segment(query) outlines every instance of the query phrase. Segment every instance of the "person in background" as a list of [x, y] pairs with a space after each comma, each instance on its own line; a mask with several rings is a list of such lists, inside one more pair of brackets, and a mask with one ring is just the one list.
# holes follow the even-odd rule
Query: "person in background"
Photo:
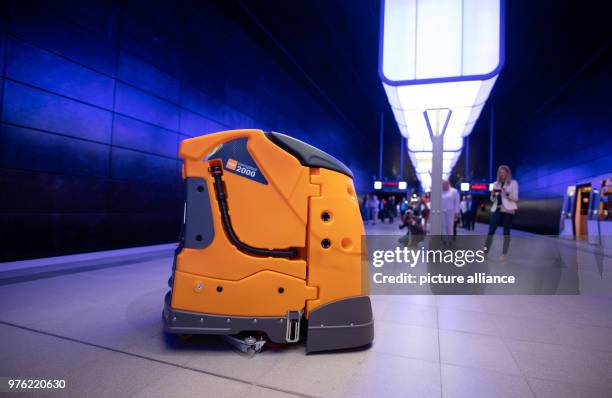
[[383, 197], [383, 198], [380, 199], [379, 212], [379, 220], [382, 222], [380, 223], [384, 223], [386, 216], [387, 213], [388, 199]]
[[471, 195], [467, 195], [466, 200], [466, 205], [467, 209], [466, 220], [467, 224], [466, 225], [466, 229], [469, 230], [473, 231], [475, 227], [475, 221], [477, 209], [477, 204], [478, 206], [477, 200], [473, 199]]
[[467, 228], [468, 207], [467, 206], [467, 194], [465, 197], [464, 195], [460, 203], [460, 208], [461, 224], [462, 228]]
[[488, 253], [497, 227], [501, 225], [503, 229], [504, 238], [501, 261], [506, 261], [510, 242], [510, 232], [515, 213], [518, 208], [517, 203], [519, 199], [519, 186], [517, 181], [513, 179], [510, 168], [505, 165], [500, 165], [497, 171], [497, 179], [492, 188], [490, 198], [492, 202], [489, 229], [485, 245], [485, 252]]
[[380, 202], [377, 195], [375, 194], [371, 196], [371, 200], [367, 202], [370, 210], [371, 219], [372, 225], [376, 225], [376, 222], [379, 216], [379, 210]]
[[386, 212], [389, 219], [389, 223], [392, 224], [396, 215], [396, 211], [397, 211], [396, 207], [396, 203], [395, 196], [393, 195], [388, 199], [386, 207]]
[[401, 222], [398, 229], [408, 228], [407, 234], [399, 239], [399, 242], [405, 244], [417, 244], [423, 240], [425, 234], [422, 222], [421, 217], [415, 214], [412, 208], [409, 208], [402, 217]]
[[404, 215], [410, 208], [410, 204], [406, 197], [402, 196], [400, 199], [399, 208], [400, 215], [400, 219], [402, 220], [404, 219]]
[[[461, 216], [461, 212], [460, 209], [458, 213], [456, 213], [453, 223], [453, 240], [456, 240], [457, 232], [457, 228], [460, 222]], [[460, 200], [459, 203], [460, 205]]]
[[363, 220], [365, 225], [367, 225], [367, 224], [371, 218], [371, 210], [369, 204], [369, 203], [372, 199], [372, 194], [368, 194], [364, 196], [361, 208]]
[[429, 202], [427, 194], [423, 194], [420, 199], [419, 208], [420, 206], [420, 212], [423, 222], [423, 228], [424, 232], [426, 232], [428, 227], [430, 212]]
[[458, 218], [460, 211], [460, 199], [458, 191], [454, 188], [450, 186], [450, 183], [446, 180], [442, 180], [442, 200], [441, 204], [442, 218], [442, 228], [441, 235], [454, 235], [454, 228], [455, 222]]

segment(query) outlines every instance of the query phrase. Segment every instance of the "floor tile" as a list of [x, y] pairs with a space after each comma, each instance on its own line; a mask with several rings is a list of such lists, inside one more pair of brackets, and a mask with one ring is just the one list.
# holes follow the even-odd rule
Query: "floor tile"
[[373, 352], [370, 350], [347, 352], [325, 353], [305, 355], [296, 352], [291, 355], [279, 355], [279, 359], [273, 368], [258, 380], [259, 384], [275, 387], [284, 390], [297, 392], [303, 394], [321, 397], [334, 397], [343, 396], [359, 366]]
[[409, 325], [431, 328], [437, 328], [437, 320], [436, 307], [430, 306], [417, 305], [401, 302], [393, 301], [389, 301], [381, 317], [377, 318], [380, 320]]
[[129, 316], [125, 309], [106, 305], [84, 306], [77, 310], [70, 310], [62, 312], [58, 309], [58, 313], [53, 320], [35, 324], [35, 328], [47, 332], [115, 349], [123, 349], [143, 339], [160, 333], [162, 329], [161, 324], [161, 312], [140, 313]]
[[372, 397], [376, 396], [385, 397], [441, 397], [440, 372], [439, 363], [432, 362], [394, 356], [378, 353], [374, 353], [365, 358], [363, 362], [356, 368], [351, 379], [346, 388], [340, 395], [347, 397]]
[[417, 305], [428, 306], [436, 306], [437, 302], [437, 296], [433, 295], [387, 295], [389, 301], [398, 302]]
[[447, 308], [464, 310], [469, 311], [487, 312], [488, 308], [487, 302], [488, 300], [488, 296], [473, 296], [469, 295], [463, 296], [459, 296], [441, 295], [437, 297], [437, 306], [441, 308]]
[[133, 397], [152, 398], [181, 397], [190, 398], [203, 396], [207, 397], [226, 398], [244, 396], [252, 388], [249, 384], [209, 375], [194, 371], [182, 369], [177, 369], [156, 380], [153, 380], [141, 389], [131, 396]]
[[290, 392], [285, 392], [261, 386], [251, 386], [241, 397], [248, 398], [293, 398], [300, 395], [294, 394]]
[[0, 361], [7, 360], [6, 358], [22, 354], [25, 352], [35, 353], [38, 348], [45, 345], [56, 343], [60, 341], [58, 338], [12, 326], [0, 324]]
[[534, 378], [528, 378], [529, 383], [537, 398], [608, 398], [612, 396], [612, 387], [608, 388], [601, 388], [586, 386], [582, 386]]
[[511, 340], [505, 340], [508, 346], [522, 371], [527, 377], [531, 377], [573, 384], [607, 388], [612, 387], [612, 353], [572, 348], [558, 345]]
[[440, 345], [441, 361], [447, 364], [463, 366], [495, 371], [503, 373], [519, 375], [520, 371], [505, 344], [500, 337], [444, 330], [440, 330]]
[[449, 308], [438, 308], [438, 321], [440, 329], [466, 332], [493, 335], [498, 335], [498, 332], [491, 318], [490, 314], [482, 312], [460, 310]]
[[433, 361], [439, 361], [438, 330], [433, 328], [426, 328], [389, 322], [379, 321], [375, 324], [375, 338], [372, 347], [373, 351], [412, 358]]
[[443, 396], [446, 398], [460, 398], [464, 397], [469, 398], [484, 397], [488, 398], [495, 397], [505, 398], [534, 397], [524, 377], [495, 372], [481, 369], [469, 368], [445, 364], [442, 364], [442, 382]]
[[216, 336], [197, 336], [184, 340], [177, 335], [162, 333], [152, 336], [144, 337], [123, 349], [126, 352], [178, 365], [184, 365], [197, 358], [204, 357], [210, 358], [210, 353], [218, 350], [227, 348], [221, 340]]
[[110, 354], [102, 360], [87, 363], [76, 371], [70, 373], [67, 383], [67, 390], [72, 396], [113, 397], [124, 397], [132, 395], [157, 382], [165, 376], [175, 371], [175, 367], [111, 351]]
[[386, 310], [388, 305], [389, 305], [389, 301], [386, 299], [381, 299], [377, 300], [371, 300], [372, 309], [373, 315], [374, 320], [376, 321], [380, 319], [382, 319], [383, 315]]
[[563, 346], [598, 350], [603, 350], [612, 351], [612, 328], [593, 326], [546, 320], [504, 316], [498, 315], [492, 315], [493, 320], [501, 336], [512, 339], [563, 345]]
[[252, 357], [236, 350], [219, 337], [209, 336], [202, 337], [194, 336], [195, 343], [195, 347], [187, 352], [187, 360], [184, 364], [189, 367], [209, 372], [252, 382], [260, 379], [265, 373], [270, 371], [281, 359], [293, 356], [300, 357], [305, 355], [304, 347], [300, 346], [288, 347], [288, 350], [266, 348]]
[[44, 377], [54, 377], [66, 379], [69, 382], [73, 382], [72, 375], [74, 371], [78, 370], [88, 363], [96, 361], [108, 356], [110, 352], [98, 348], [78, 343], [65, 340], [60, 341], [38, 347], [34, 350], [28, 349], [24, 349], [20, 354], [12, 356], [4, 360], [0, 361], [0, 373], [4, 376], [29, 377], [27, 378]]

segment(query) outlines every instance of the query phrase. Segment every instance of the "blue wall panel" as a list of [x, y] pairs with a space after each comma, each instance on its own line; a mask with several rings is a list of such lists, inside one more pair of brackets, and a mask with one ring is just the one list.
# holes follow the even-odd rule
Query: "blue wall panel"
[[113, 37], [102, 37], [83, 29], [75, 24], [60, 18], [56, 15], [50, 14], [32, 15], [32, 11], [28, 9], [20, 9], [16, 7], [11, 10], [8, 29], [10, 33], [22, 39], [61, 55], [108, 75], [115, 76], [115, 50]]
[[126, 180], [161, 182], [173, 183], [181, 177], [175, 173], [175, 160], [162, 157], [120, 148], [113, 148], [112, 153], [112, 178]]
[[60, 23], [70, 23], [83, 30], [104, 39], [112, 39], [116, 38], [116, 34], [119, 26], [118, 19], [121, 9], [120, 4], [115, 3], [108, 1], [91, 1], [57, 0], [53, 2], [48, 2], [53, 4], [53, 13], [57, 14]]
[[0, 31], [0, 76], [4, 76], [5, 72], [5, 65], [4, 61], [5, 57], [5, 45], [6, 37]]
[[2, 142], [0, 146], [0, 163], [4, 168], [33, 170], [58, 173], [104, 177], [108, 176], [110, 147], [106, 145], [80, 140], [72, 138], [3, 124], [0, 128], [0, 135]]
[[[3, 216], [3, 225], [10, 234], [6, 234], [1, 254], [6, 258], [23, 258], [25, 253], [30, 257], [43, 257], [53, 253], [66, 253], [68, 247], [72, 253], [76, 251], [82, 252], [109, 249], [113, 247], [104, 236], [109, 237], [110, 231], [108, 219], [108, 215], [104, 213], [45, 213], [41, 214], [25, 213], [8, 213]], [[75, 242], [79, 243], [75, 248]]]
[[9, 123], [48, 131], [105, 143], [110, 143], [112, 120], [112, 113], [89, 105], [10, 81], [7, 81], [5, 86], [3, 110], [3, 121]]
[[159, 126], [167, 129], [177, 131], [179, 120], [179, 110], [176, 106], [169, 102], [148, 94], [143, 91], [118, 82], [116, 90], [116, 94], [115, 111]]
[[[12, 187], [12, 189], [3, 189], [1, 195], [3, 199], [0, 203], [0, 213], [55, 213], [67, 211], [82, 213], [88, 213], [105, 212], [108, 206], [108, 199], [107, 194], [109, 187], [109, 180], [93, 176], [11, 169], [0, 169], [0, 187]], [[108, 156], [105, 152], [103, 156]]]
[[198, 89], [189, 85], [186, 81], [183, 86], [181, 105], [185, 108], [194, 111], [203, 116], [213, 121], [220, 123], [222, 123], [227, 107], [223, 103]]
[[128, 242], [135, 246], [140, 246], [168, 242], [168, 231], [179, 231], [182, 218], [182, 212], [167, 212], [143, 213], [109, 213], [107, 221], [108, 229], [108, 243], [115, 247], [123, 245]]
[[227, 126], [208, 119], [183, 108], [181, 112], [180, 131], [181, 133], [192, 137], [216, 132], [228, 129]]
[[255, 119], [244, 113], [230, 108], [224, 114], [222, 122], [223, 124], [237, 128], [249, 128], [258, 127], [258, 123]]
[[177, 157], [178, 145], [178, 136], [176, 132], [145, 123], [132, 118], [116, 114], [114, 118], [112, 144], [118, 146], [169, 157]]
[[122, 81], [126, 81], [146, 91], [176, 103], [180, 102], [180, 81], [176, 78], [164, 72], [152, 65], [144, 62], [124, 51], [121, 51], [119, 59], [118, 72], [118, 76]]
[[[155, 212], [162, 214], [173, 212], [182, 212], [183, 208], [181, 199], [182, 191], [179, 187], [180, 185], [178, 178], [170, 183], [162, 183], [155, 181], [113, 180], [110, 182], [111, 186], [110, 193], [108, 197], [108, 211], [111, 213], [151, 213]], [[152, 193], [155, 197], [152, 201]]]
[[[56, 55], [16, 40], [8, 39], [6, 74], [10, 78], [95, 105], [108, 109], [112, 109], [113, 99], [114, 79], [74, 63]], [[65, 78], [70, 75], [70, 79]]]
[[[523, 196], [531, 198], [551, 198], [564, 196], [567, 187], [580, 181], [607, 173], [612, 174], [612, 115], [609, 108], [609, 71], [612, 66], [609, 57], [599, 62], [599, 69], [586, 71], [581, 79], [568, 87], [562, 98], [532, 120], [526, 128], [526, 138], [522, 146], [515, 151], [521, 153], [515, 175], [523, 182]], [[528, 151], [524, 148], [536, 148], [532, 151]]]
[[[126, 6], [122, 13], [121, 20], [121, 47], [129, 51], [148, 63], [176, 77], [180, 77], [180, 72], [183, 68], [183, 55], [181, 49], [181, 40], [175, 35], [183, 33], [183, 26], [172, 26], [172, 12], [164, 13], [163, 7], [174, 8], [174, 3], [170, 2], [163, 3], [159, 2], [155, 4], [157, 20], [147, 20], [140, 18], [135, 18], [134, 15], [142, 14], [142, 7], [150, 7], [151, 3], [131, 1]], [[188, 59], [187, 63], [192, 62]]]

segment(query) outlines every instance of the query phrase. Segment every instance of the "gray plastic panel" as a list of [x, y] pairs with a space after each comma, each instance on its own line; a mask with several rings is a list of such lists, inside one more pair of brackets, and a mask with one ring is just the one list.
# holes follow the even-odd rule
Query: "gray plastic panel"
[[164, 327], [166, 332], [180, 334], [237, 334], [241, 332], [252, 331], [258, 331], [265, 332], [271, 341], [277, 343], [286, 343], [286, 336], [287, 326], [285, 317], [249, 317], [216, 315], [178, 310], [171, 309], [171, 292], [166, 294], [163, 315]]
[[319, 149], [294, 138], [277, 132], [270, 132], [266, 134], [270, 140], [297, 158], [302, 165], [310, 167], [318, 167], [337, 171], [350, 177], [353, 178], [353, 174], [349, 168], [337, 159]]
[[310, 352], [361, 347], [370, 344], [374, 337], [373, 318], [370, 299], [368, 296], [359, 296], [335, 301], [318, 308], [311, 312], [308, 322], [307, 341], [306, 351]]
[[207, 183], [203, 178], [193, 177], [186, 178], [186, 207], [184, 237], [184, 247], [198, 249], [203, 249], [210, 245], [214, 239], [214, 230], [209, 193]]

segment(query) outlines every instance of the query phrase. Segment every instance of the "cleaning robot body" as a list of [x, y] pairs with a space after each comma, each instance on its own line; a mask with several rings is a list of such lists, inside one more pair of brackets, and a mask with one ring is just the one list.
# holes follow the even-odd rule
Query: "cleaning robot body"
[[276, 343], [295, 343], [305, 338], [307, 352], [365, 346], [373, 340], [373, 323], [366, 266], [362, 259], [362, 238], [364, 232], [350, 170], [335, 158], [307, 144], [282, 134], [257, 130], [234, 130], [188, 139], [181, 143], [180, 155], [184, 162], [182, 172], [186, 188], [185, 216], [181, 241], [175, 255], [173, 274], [169, 282], [171, 290], [166, 296], [163, 316], [166, 332], [182, 334], [222, 334], [243, 351], [259, 351], [267, 340]]

